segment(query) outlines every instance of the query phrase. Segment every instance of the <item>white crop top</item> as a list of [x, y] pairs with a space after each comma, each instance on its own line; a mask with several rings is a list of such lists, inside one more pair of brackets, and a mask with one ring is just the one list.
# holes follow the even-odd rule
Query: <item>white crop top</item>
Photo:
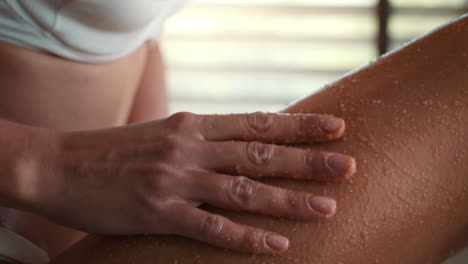
[[161, 31], [163, 22], [174, 12], [181, 7], [185, 0], [0, 0], [0, 41], [6, 42], [31, 49], [44, 50], [68, 59], [85, 62], [102, 62], [118, 58], [130, 53], [136, 49], [148, 39], [158, 37]]

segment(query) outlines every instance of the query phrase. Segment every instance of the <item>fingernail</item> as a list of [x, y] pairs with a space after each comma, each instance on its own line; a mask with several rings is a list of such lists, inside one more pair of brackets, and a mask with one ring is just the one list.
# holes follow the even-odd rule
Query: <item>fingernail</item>
[[346, 155], [335, 153], [336, 154], [332, 154], [326, 158], [326, 165], [331, 171], [335, 173], [335, 177], [340, 177], [349, 178], [353, 173], [354, 175], [355, 169], [356, 167], [354, 158], [351, 157]]
[[342, 119], [334, 117], [328, 117], [321, 120], [320, 123], [321, 128], [327, 132], [335, 132], [339, 130], [342, 126], [343, 122]]
[[308, 199], [308, 203], [311, 209], [322, 215], [326, 217], [330, 217], [334, 215], [336, 211], [336, 201], [333, 199], [326, 197], [309, 195]]
[[268, 233], [265, 238], [265, 243], [266, 241], [267, 246], [275, 251], [284, 251], [288, 249], [289, 245], [289, 240], [285, 237], [281, 236], [277, 234], [272, 233]]

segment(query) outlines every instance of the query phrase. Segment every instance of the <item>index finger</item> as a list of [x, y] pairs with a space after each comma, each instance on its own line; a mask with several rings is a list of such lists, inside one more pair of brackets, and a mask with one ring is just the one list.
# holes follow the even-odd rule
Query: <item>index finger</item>
[[215, 115], [205, 115], [201, 116], [200, 125], [200, 131], [203, 137], [209, 141], [226, 141], [230, 140], [249, 141], [259, 141], [269, 143], [307, 143], [328, 141], [340, 138], [343, 134], [345, 129], [345, 123], [343, 119], [335, 117], [331, 115], [309, 114], [297, 114], [271, 113], [255, 112], [257, 113], [245, 114]]

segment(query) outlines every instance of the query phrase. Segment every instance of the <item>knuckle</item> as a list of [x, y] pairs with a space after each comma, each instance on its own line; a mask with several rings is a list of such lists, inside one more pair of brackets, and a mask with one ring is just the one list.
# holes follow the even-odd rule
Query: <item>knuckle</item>
[[271, 159], [274, 150], [274, 146], [270, 144], [264, 144], [257, 142], [249, 142], [247, 145], [246, 152], [247, 150], [247, 156], [252, 164], [257, 166], [260, 165], [267, 165]]
[[265, 133], [269, 131], [272, 128], [273, 124], [273, 116], [270, 114], [265, 113], [261, 112], [254, 112], [256, 113], [248, 114], [246, 120], [247, 126], [254, 134]]
[[244, 236], [244, 243], [247, 248], [251, 251], [256, 252], [261, 251], [262, 248], [264, 248], [263, 237], [262, 233], [259, 231], [253, 228], [248, 228]]
[[169, 123], [172, 130], [177, 133], [182, 133], [186, 132], [191, 129], [195, 125], [196, 115], [192, 113], [186, 112], [181, 112], [171, 115], [168, 119]]
[[304, 157], [306, 164], [312, 171], [312, 173], [316, 173], [320, 172], [323, 168], [323, 166], [325, 159], [325, 153], [321, 151], [317, 151], [309, 149], [304, 152]]
[[251, 180], [245, 177], [241, 176], [237, 177], [233, 177], [232, 182], [229, 194], [232, 201], [237, 205], [241, 207], [246, 208], [250, 206], [251, 201], [254, 194], [254, 182]]
[[322, 132], [322, 130], [319, 124], [320, 120], [317, 115], [313, 115], [313, 116], [306, 117], [302, 117], [298, 119], [298, 128], [297, 130], [299, 135], [302, 136], [315, 137]]
[[295, 208], [298, 207], [298, 202], [300, 194], [297, 193], [293, 191], [288, 190], [287, 192], [286, 190], [286, 199], [287, 203], [291, 208]]
[[219, 235], [223, 229], [224, 223], [225, 222], [223, 217], [219, 215], [212, 214], [205, 217], [205, 218], [202, 222], [200, 232], [203, 237], [208, 239], [213, 238]]
[[162, 140], [161, 145], [160, 152], [161, 150], [161, 156], [162, 160], [167, 161], [173, 161], [180, 157], [180, 156], [182, 152], [183, 144], [184, 146], [183, 141], [181, 137], [173, 136], [167, 136]]

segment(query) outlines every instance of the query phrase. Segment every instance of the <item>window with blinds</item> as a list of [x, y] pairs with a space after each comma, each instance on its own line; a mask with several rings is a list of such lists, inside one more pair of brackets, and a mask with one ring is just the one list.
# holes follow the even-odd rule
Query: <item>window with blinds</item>
[[276, 111], [293, 100], [315, 91], [344, 73], [368, 62], [385, 50], [394, 48], [414, 37], [432, 29], [467, 11], [468, 0], [302, 0], [195, 0], [168, 21], [161, 43], [168, 67], [168, 75], [171, 112], [188, 111], [199, 113], [239, 113], [255, 111]]

